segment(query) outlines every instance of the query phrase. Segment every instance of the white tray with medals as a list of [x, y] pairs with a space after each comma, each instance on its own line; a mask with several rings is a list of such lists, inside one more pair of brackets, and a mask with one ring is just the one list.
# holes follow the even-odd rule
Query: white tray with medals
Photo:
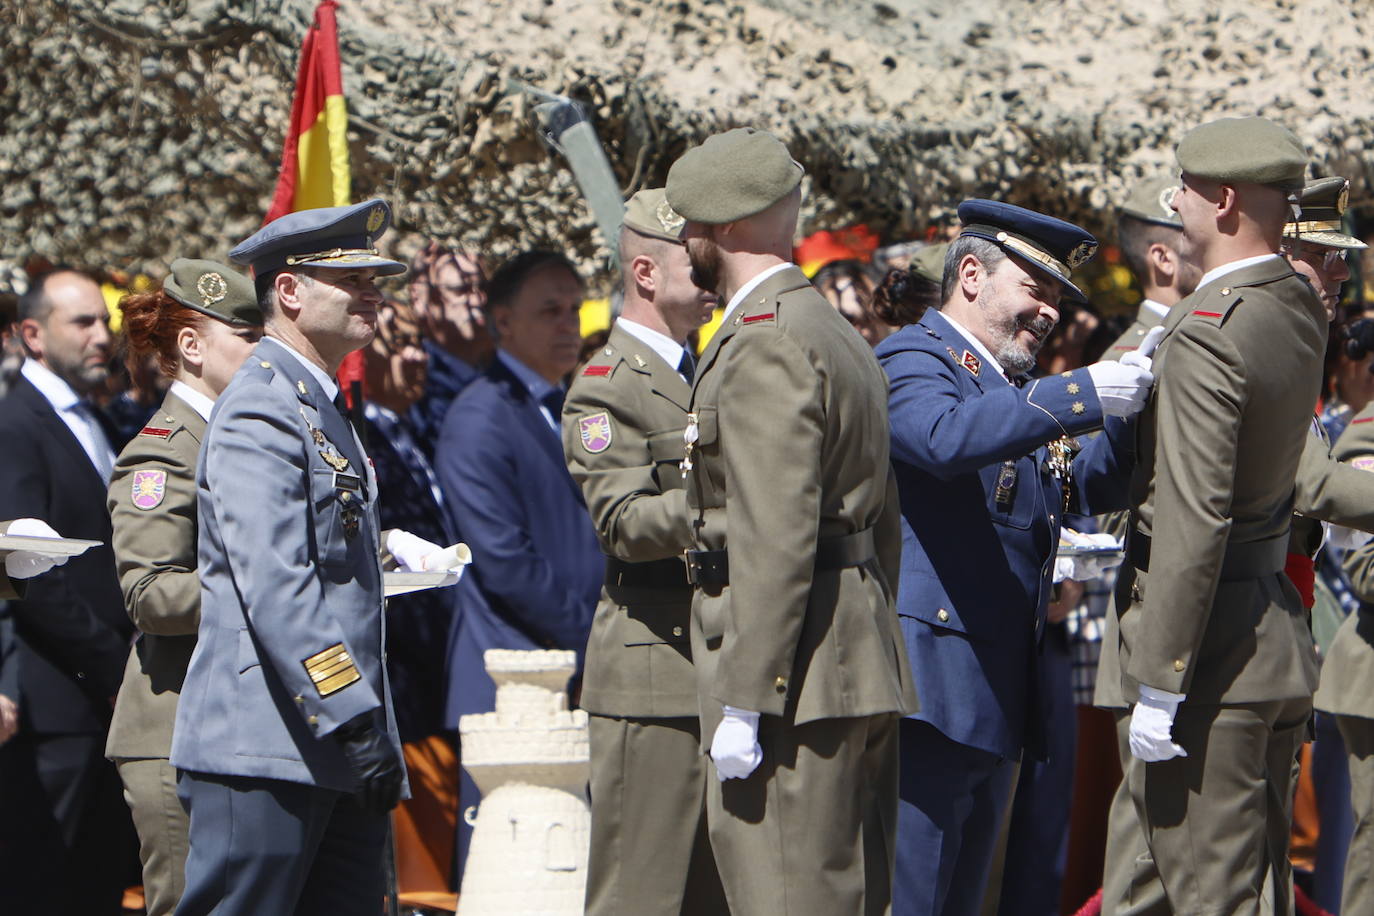
[[0, 534], [0, 554], [18, 551], [25, 551], [51, 557], [72, 557], [81, 555], [92, 547], [100, 545], [102, 541], [68, 538], [60, 538], [26, 535]]

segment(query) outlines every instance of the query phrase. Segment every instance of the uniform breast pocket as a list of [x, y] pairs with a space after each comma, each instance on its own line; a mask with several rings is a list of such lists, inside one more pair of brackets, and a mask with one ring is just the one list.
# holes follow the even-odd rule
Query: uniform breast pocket
[[348, 566], [350, 562], [350, 547], [356, 540], [366, 508], [363, 496], [361, 477], [318, 468], [312, 473], [312, 497], [319, 564], [328, 567]]
[[1010, 462], [1001, 462], [984, 468], [980, 470], [989, 516], [994, 522], [1016, 528], [1025, 529], [1030, 527], [1044, 485], [1038, 464], [1033, 458], [1023, 458]]
[[661, 490], [678, 489], [682, 487], [682, 478], [680, 466], [685, 454], [683, 431], [679, 429], [650, 432], [646, 438], [650, 459], [654, 467], [654, 474]]
[[698, 463], [700, 459], [712, 459], [719, 455], [720, 449], [718, 434], [717, 408], [712, 406], [699, 408], [695, 413], [697, 429], [696, 441], [690, 445], [697, 470], [693, 473], [703, 473], [707, 485], [709, 505], [721, 505], [723, 490], [722, 468], [719, 461], [707, 460], [704, 467]]

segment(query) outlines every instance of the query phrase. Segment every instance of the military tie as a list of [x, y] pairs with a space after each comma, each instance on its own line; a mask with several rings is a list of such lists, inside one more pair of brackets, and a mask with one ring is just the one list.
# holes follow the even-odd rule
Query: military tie
[[677, 367], [678, 372], [685, 380], [689, 385], [693, 384], [695, 371], [695, 360], [690, 351], [684, 348], [682, 356]]

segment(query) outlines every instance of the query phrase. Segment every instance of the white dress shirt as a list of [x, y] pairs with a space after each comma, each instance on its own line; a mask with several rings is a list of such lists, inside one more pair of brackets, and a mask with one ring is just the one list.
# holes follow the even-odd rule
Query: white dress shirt
[[214, 403], [213, 399], [196, 390], [186, 383], [176, 380], [170, 385], [170, 393], [174, 394], [189, 406], [193, 408], [208, 423]]
[[41, 393], [72, 432], [104, 481], [108, 483], [113, 471], [116, 457], [103, 428], [97, 419], [92, 405], [77, 394], [68, 383], [33, 358], [27, 358], [21, 369], [21, 374]]
[[616, 323], [623, 330], [649, 347], [667, 363], [674, 371], [678, 371], [683, 357], [686, 353], [686, 349], [671, 338], [654, 329], [620, 316]]

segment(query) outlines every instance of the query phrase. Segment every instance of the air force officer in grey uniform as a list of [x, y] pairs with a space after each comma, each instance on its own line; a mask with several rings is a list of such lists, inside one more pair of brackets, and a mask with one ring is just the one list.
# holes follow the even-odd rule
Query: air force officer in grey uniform
[[252, 264], [267, 334], [218, 400], [205, 435], [197, 473], [202, 604], [198, 643], [190, 662], [175, 726], [171, 760], [180, 771], [179, 791], [191, 817], [185, 893], [176, 914], [376, 914], [383, 900], [382, 854], [389, 811], [405, 791], [404, 771], [383, 662], [384, 626], [375, 477], [346, 416], [336, 407], [334, 375], [343, 357], [371, 341], [382, 296], [372, 283], [377, 276], [401, 273], [404, 265], [379, 256], [374, 245], [391, 220], [387, 203], [377, 199], [353, 206], [300, 211], [269, 224], [229, 253], [236, 262]]

